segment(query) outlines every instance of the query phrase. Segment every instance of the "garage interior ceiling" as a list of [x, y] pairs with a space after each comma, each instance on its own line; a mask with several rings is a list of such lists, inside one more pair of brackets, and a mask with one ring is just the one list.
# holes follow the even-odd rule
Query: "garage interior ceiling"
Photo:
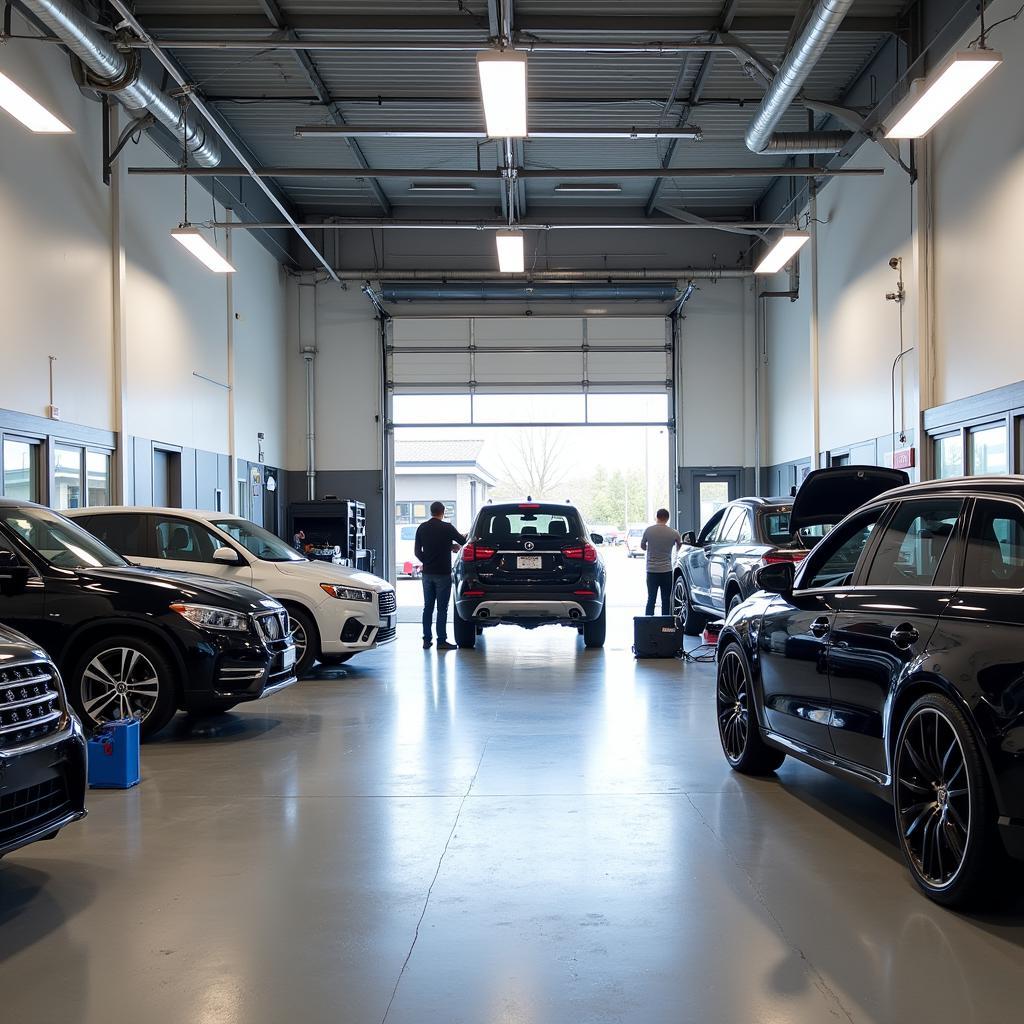
[[[558, 225], [616, 223], [616, 231], [561, 244], [539, 234], [528, 239], [527, 269], [749, 267], [762, 223], [792, 222], [796, 204], [765, 203], [782, 175], [790, 197], [806, 188], [810, 168], [838, 168], [865, 137], [855, 135], [843, 153], [752, 153], [743, 139], [768, 86], [815, 5], [804, 0], [638, 0], [624, 17], [619, 0], [410, 0], [372, 4], [361, 0], [136, 0], [132, 13], [241, 148], [297, 223], [355, 220], [350, 231], [312, 236], [336, 269], [494, 268], [493, 239], [442, 230], [410, 248], [407, 233], [375, 231], [365, 222], [441, 221], [447, 224], [519, 221]], [[912, 23], [906, 0], [863, 0], [854, 4], [810, 72], [799, 97], [775, 128], [784, 134], [828, 130], [837, 138], [847, 126], [812, 105], [853, 103], [864, 114], [863, 82], [875, 82], [870, 101], [877, 102], [879, 58], [884, 54], [886, 88], [903, 72]], [[529, 51], [529, 126], [538, 136], [515, 141], [485, 139], [475, 54], [503, 39]], [[236, 169], [206, 184], [244, 221], [266, 225], [254, 233], [287, 248], [295, 265], [310, 268], [318, 263], [295, 236], [272, 228], [284, 220]], [[738, 222], [741, 230], [691, 236], [675, 231], [638, 235], [622, 226], [649, 229], [667, 220], [692, 221]], [[97, 2], [86, 12], [111, 27], [121, 21], [113, 3]], [[143, 52], [144, 66], [163, 74], [155, 59], [131, 33], [122, 33], [122, 46]], [[589, 182], [604, 191], [566, 190]], [[878, 147], [877, 169], [890, 158]]]

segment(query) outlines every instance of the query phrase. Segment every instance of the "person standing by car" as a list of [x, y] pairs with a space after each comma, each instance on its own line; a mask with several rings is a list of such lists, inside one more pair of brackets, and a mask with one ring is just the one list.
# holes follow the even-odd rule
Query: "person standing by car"
[[670, 514], [667, 509], [661, 508], [656, 513], [657, 524], [648, 527], [643, 534], [640, 547], [646, 554], [647, 585], [648, 597], [645, 614], [652, 617], [659, 592], [661, 596], [661, 613], [666, 616], [671, 614], [672, 567], [675, 550], [682, 545], [682, 539], [679, 533], [668, 525]]
[[430, 506], [431, 518], [419, 526], [416, 532], [414, 552], [423, 567], [421, 572], [424, 600], [423, 625], [423, 649], [429, 649], [432, 644], [432, 622], [436, 603], [437, 650], [454, 650], [456, 646], [447, 642], [447, 618], [452, 586], [452, 554], [466, 543], [466, 537], [457, 531], [453, 525], [444, 520], [445, 506], [442, 501], [435, 501]]

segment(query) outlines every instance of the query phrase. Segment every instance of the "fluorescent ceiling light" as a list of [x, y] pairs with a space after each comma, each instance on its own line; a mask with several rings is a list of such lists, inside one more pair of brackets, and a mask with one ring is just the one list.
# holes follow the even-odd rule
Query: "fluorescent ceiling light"
[[917, 79], [911, 85], [911, 91], [892, 116], [895, 120], [886, 132], [886, 139], [914, 139], [923, 137], [944, 116], [1002, 63], [1002, 55], [992, 50], [969, 50], [956, 52], [946, 59], [937, 71], [927, 79]]
[[755, 269], [755, 274], [774, 274], [783, 268], [810, 239], [809, 233], [801, 231], [784, 232]]
[[416, 192], [471, 192], [475, 191], [475, 186], [471, 184], [445, 183], [428, 184], [414, 183], [409, 185], [409, 191]]
[[622, 191], [622, 185], [610, 184], [560, 184], [555, 187], [555, 192], [568, 193], [616, 193]]
[[0, 106], [33, 132], [47, 134], [67, 134], [73, 130], [61, 121], [3, 73], [0, 73]]
[[182, 225], [171, 232], [172, 237], [184, 247], [213, 272], [218, 273], [236, 273], [235, 269], [201, 233], [198, 229], [188, 225]]
[[527, 136], [527, 59], [525, 52], [490, 50], [477, 54], [477, 62], [487, 133], [492, 138]]
[[502, 273], [523, 273], [525, 268], [524, 245], [524, 234], [520, 231], [497, 231], [496, 238], [499, 268]]

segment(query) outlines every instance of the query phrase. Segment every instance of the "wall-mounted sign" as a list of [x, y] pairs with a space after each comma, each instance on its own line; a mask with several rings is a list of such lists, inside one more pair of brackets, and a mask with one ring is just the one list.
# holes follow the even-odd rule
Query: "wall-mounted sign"
[[272, 493], [276, 491], [277, 487], [277, 483], [275, 477], [271, 475], [267, 477], [266, 483], [266, 487], [268, 491]]
[[914, 468], [916, 464], [916, 449], [913, 446], [895, 450], [891, 456], [891, 464], [892, 468], [906, 470]]

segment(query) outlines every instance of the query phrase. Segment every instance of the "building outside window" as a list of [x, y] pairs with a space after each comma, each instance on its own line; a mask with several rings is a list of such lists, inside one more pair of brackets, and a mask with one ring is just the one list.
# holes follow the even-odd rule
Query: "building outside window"
[[9, 498], [38, 502], [41, 497], [39, 483], [39, 457], [40, 445], [36, 442], [13, 438], [5, 438], [3, 442], [3, 495]]
[[87, 502], [89, 506], [101, 506], [110, 504], [110, 465], [111, 459], [109, 453], [89, 450], [86, 454]]
[[963, 445], [961, 432], [957, 432], [935, 440], [935, 477], [940, 479], [963, 475], [964, 471], [963, 458]]
[[968, 442], [971, 471], [972, 475], [987, 474], [1005, 474], [1009, 472], [1007, 429], [1004, 424], [976, 427], [969, 432]]
[[58, 510], [83, 508], [83, 486], [82, 481], [83, 459], [83, 448], [71, 447], [59, 444], [54, 446], [54, 481], [53, 504]]

